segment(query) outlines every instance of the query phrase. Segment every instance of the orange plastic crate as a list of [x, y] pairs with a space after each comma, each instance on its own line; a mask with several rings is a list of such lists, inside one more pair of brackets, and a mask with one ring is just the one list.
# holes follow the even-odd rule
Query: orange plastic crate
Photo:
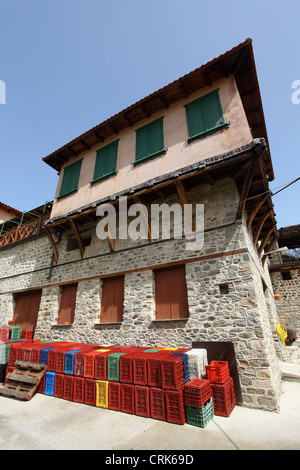
[[212, 383], [223, 384], [230, 376], [229, 370], [228, 363], [227, 361], [213, 361], [209, 364], [211, 365], [206, 365], [206, 376], [208, 380]]

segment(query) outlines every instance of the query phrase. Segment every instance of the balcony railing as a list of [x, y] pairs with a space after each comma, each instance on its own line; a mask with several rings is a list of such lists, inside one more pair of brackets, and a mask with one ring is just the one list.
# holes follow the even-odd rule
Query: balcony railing
[[34, 235], [38, 235], [41, 231], [43, 227], [43, 217], [40, 217], [32, 222], [25, 225], [19, 224], [16, 229], [0, 234], [0, 248], [8, 245], [13, 244], [19, 241], [30, 237]]

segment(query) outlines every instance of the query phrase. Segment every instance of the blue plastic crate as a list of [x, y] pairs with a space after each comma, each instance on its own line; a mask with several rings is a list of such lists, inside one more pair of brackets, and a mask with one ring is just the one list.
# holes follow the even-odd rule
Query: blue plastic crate
[[183, 363], [184, 381], [184, 383], [188, 383], [190, 381], [189, 366], [188, 361], [188, 357], [186, 354], [182, 353], [173, 353], [172, 356], [178, 356], [182, 357]]
[[65, 356], [65, 366], [64, 373], [69, 375], [73, 375], [74, 373], [74, 357], [76, 353], [82, 351], [80, 350], [81, 349], [77, 350], [66, 351]]
[[55, 349], [55, 347], [49, 347], [41, 349], [40, 353], [40, 357], [39, 362], [43, 364], [48, 364], [48, 351], [52, 349]]
[[56, 373], [54, 372], [47, 371], [45, 375], [45, 383], [44, 394], [53, 396], [54, 392], [55, 376]]

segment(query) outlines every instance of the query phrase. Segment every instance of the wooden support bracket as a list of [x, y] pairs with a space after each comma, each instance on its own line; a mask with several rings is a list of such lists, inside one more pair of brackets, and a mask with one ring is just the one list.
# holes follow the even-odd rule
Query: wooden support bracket
[[58, 253], [57, 249], [56, 244], [52, 236], [52, 234], [49, 229], [46, 228], [46, 232], [50, 242], [53, 252], [56, 263], [58, 263]]
[[262, 241], [258, 251], [258, 255], [260, 256], [265, 247], [266, 244], [270, 237], [270, 236], [272, 233], [274, 229], [274, 225], [267, 233]]
[[138, 196], [134, 196], [133, 200], [134, 198], [135, 203], [139, 205], [141, 214], [143, 218], [146, 225], [148, 234], [148, 239], [150, 243], [152, 241], [152, 237], [151, 230], [148, 218], [148, 216], [145, 211], [144, 208], [144, 206]]
[[85, 250], [85, 248], [79, 231], [77, 225], [73, 219], [69, 219], [70, 224], [74, 231], [77, 242], [81, 253], [81, 258], [83, 258]]
[[187, 215], [189, 219], [190, 226], [192, 227], [192, 231], [195, 231], [195, 222], [192, 213], [189, 209], [187, 196], [181, 180], [179, 179], [178, 178], [175, 182], [175, 184], [181, 203], [182, 206], [186, 205]]
[[239, 206], [237, 212], [237, 219], [241, 218], [245, 209], [246, 201], [247, 197], [251, 184], [254, 173], [256, 162], [256, 160], [252, 162], [252, 163], [249, 167], [246, 174], [243, 187], [241, 192]]

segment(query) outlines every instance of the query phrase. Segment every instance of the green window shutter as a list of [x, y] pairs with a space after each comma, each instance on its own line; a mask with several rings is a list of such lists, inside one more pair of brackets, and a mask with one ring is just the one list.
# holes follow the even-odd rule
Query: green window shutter
[[136, 152], [135, 165], [142, 162], [152, 159], [162, 154], [166, 154], [166, 150], [164, 147], [163, 120], [163, 117], [156, 120], [136, 130]]
[[219, 130], [226, 127], [229, 127], [229, 124], [225, 122], [219, 96], [218, 89], [210, 93], [186, 105], [185, 104], [188, 129], [188, 142], [197, 139], [202, 138]]
[[95, 166], [93, 179], [91, 183], [97, 182], [107, 178], [115, 174], [116, 174], [116, 168], [118, 148], [118, 144], [119, 140], [117, 140], [98, 150], [97, 151], [96, 161]]
[[81, 169], [82, 159], [81, 159], [71, 164], [64, 168], [64, 172], [60, 192], [58, 199], [59, 198], [69, 195], [78, 190], [78, 185], [79, 177]]

